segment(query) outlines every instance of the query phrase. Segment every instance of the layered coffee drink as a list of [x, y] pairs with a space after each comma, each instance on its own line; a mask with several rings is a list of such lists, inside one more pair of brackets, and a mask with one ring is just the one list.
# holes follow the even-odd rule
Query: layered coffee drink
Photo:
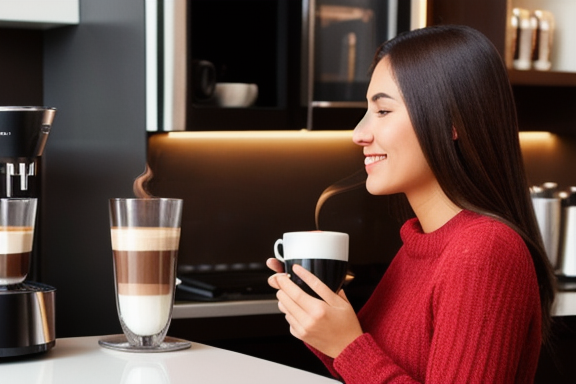
[[30, 259], [33, 243], [34, 228], [25, 226], [0, 226], [0, 285], [8, 285], [20, 283], [25, 280], [29, 270]]
[[111, 233], [112, 247], [115, 267], [118, 308], [122, 324], [137, 336], [148, 336], [155, 335], [163, 331], [169, 324], [173, 302], [176, 263], [180, 233], [180, 228], [163, 227], [111, 227]]

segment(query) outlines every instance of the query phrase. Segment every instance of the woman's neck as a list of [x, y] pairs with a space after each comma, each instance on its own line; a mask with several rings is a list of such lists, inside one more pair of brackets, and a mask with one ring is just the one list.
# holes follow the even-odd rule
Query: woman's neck
[[409, 202], [420, 223], [424, 233], [430, 233], [440, 228], [458, 214], [462, 209], [449, 199], [437, 183], [426, 191], [421, 190], [417, 193], [406, 194]]

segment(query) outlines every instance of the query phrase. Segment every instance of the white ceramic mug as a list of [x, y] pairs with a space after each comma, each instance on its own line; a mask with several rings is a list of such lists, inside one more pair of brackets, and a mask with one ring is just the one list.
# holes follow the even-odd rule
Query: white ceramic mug
[[349, 235], [345, 233], [328, 231], [303, 231], [284, 233], [283, 238], [276, 241], [274, 245], [274, 251], [276, 258], [285, 264], [285, 270], [293, 281], [309, 294], [318, 297], [292, 270], [294, 264], [299, 264], [311, 272], [326, 284], [333, 292], [338, 292], [344, 283], [347, 274], [348, 264]]

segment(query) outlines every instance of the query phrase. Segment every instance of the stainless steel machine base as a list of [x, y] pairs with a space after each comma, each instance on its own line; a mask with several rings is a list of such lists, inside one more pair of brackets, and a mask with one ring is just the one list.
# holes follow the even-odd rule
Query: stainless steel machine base
[[44, 352], [52, 348], [55, 344], [55, 288], [39, 283], [26, 281], [21, 284], [0, 287], [0, 357], [18, 356]]

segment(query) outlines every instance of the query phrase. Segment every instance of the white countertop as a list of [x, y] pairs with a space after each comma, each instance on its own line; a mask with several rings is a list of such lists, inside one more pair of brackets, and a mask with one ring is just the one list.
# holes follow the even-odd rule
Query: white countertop
[[249, 384], [296, 384], [304, 384], [339, 383], [334, 380], [301, 370], [245, 355], [196, 343], [189, 349], [181, 351], [160, 353], [135, 353], [119, 352], [101, 347], [97, 344], [100, 337], [58, 338], [55, 347], [47, 353], [16, 360], [0, 361], [0, 383], [5, 384], [125, 384], [162, 384], [191, 383], [214, 384], [220, 383]]

